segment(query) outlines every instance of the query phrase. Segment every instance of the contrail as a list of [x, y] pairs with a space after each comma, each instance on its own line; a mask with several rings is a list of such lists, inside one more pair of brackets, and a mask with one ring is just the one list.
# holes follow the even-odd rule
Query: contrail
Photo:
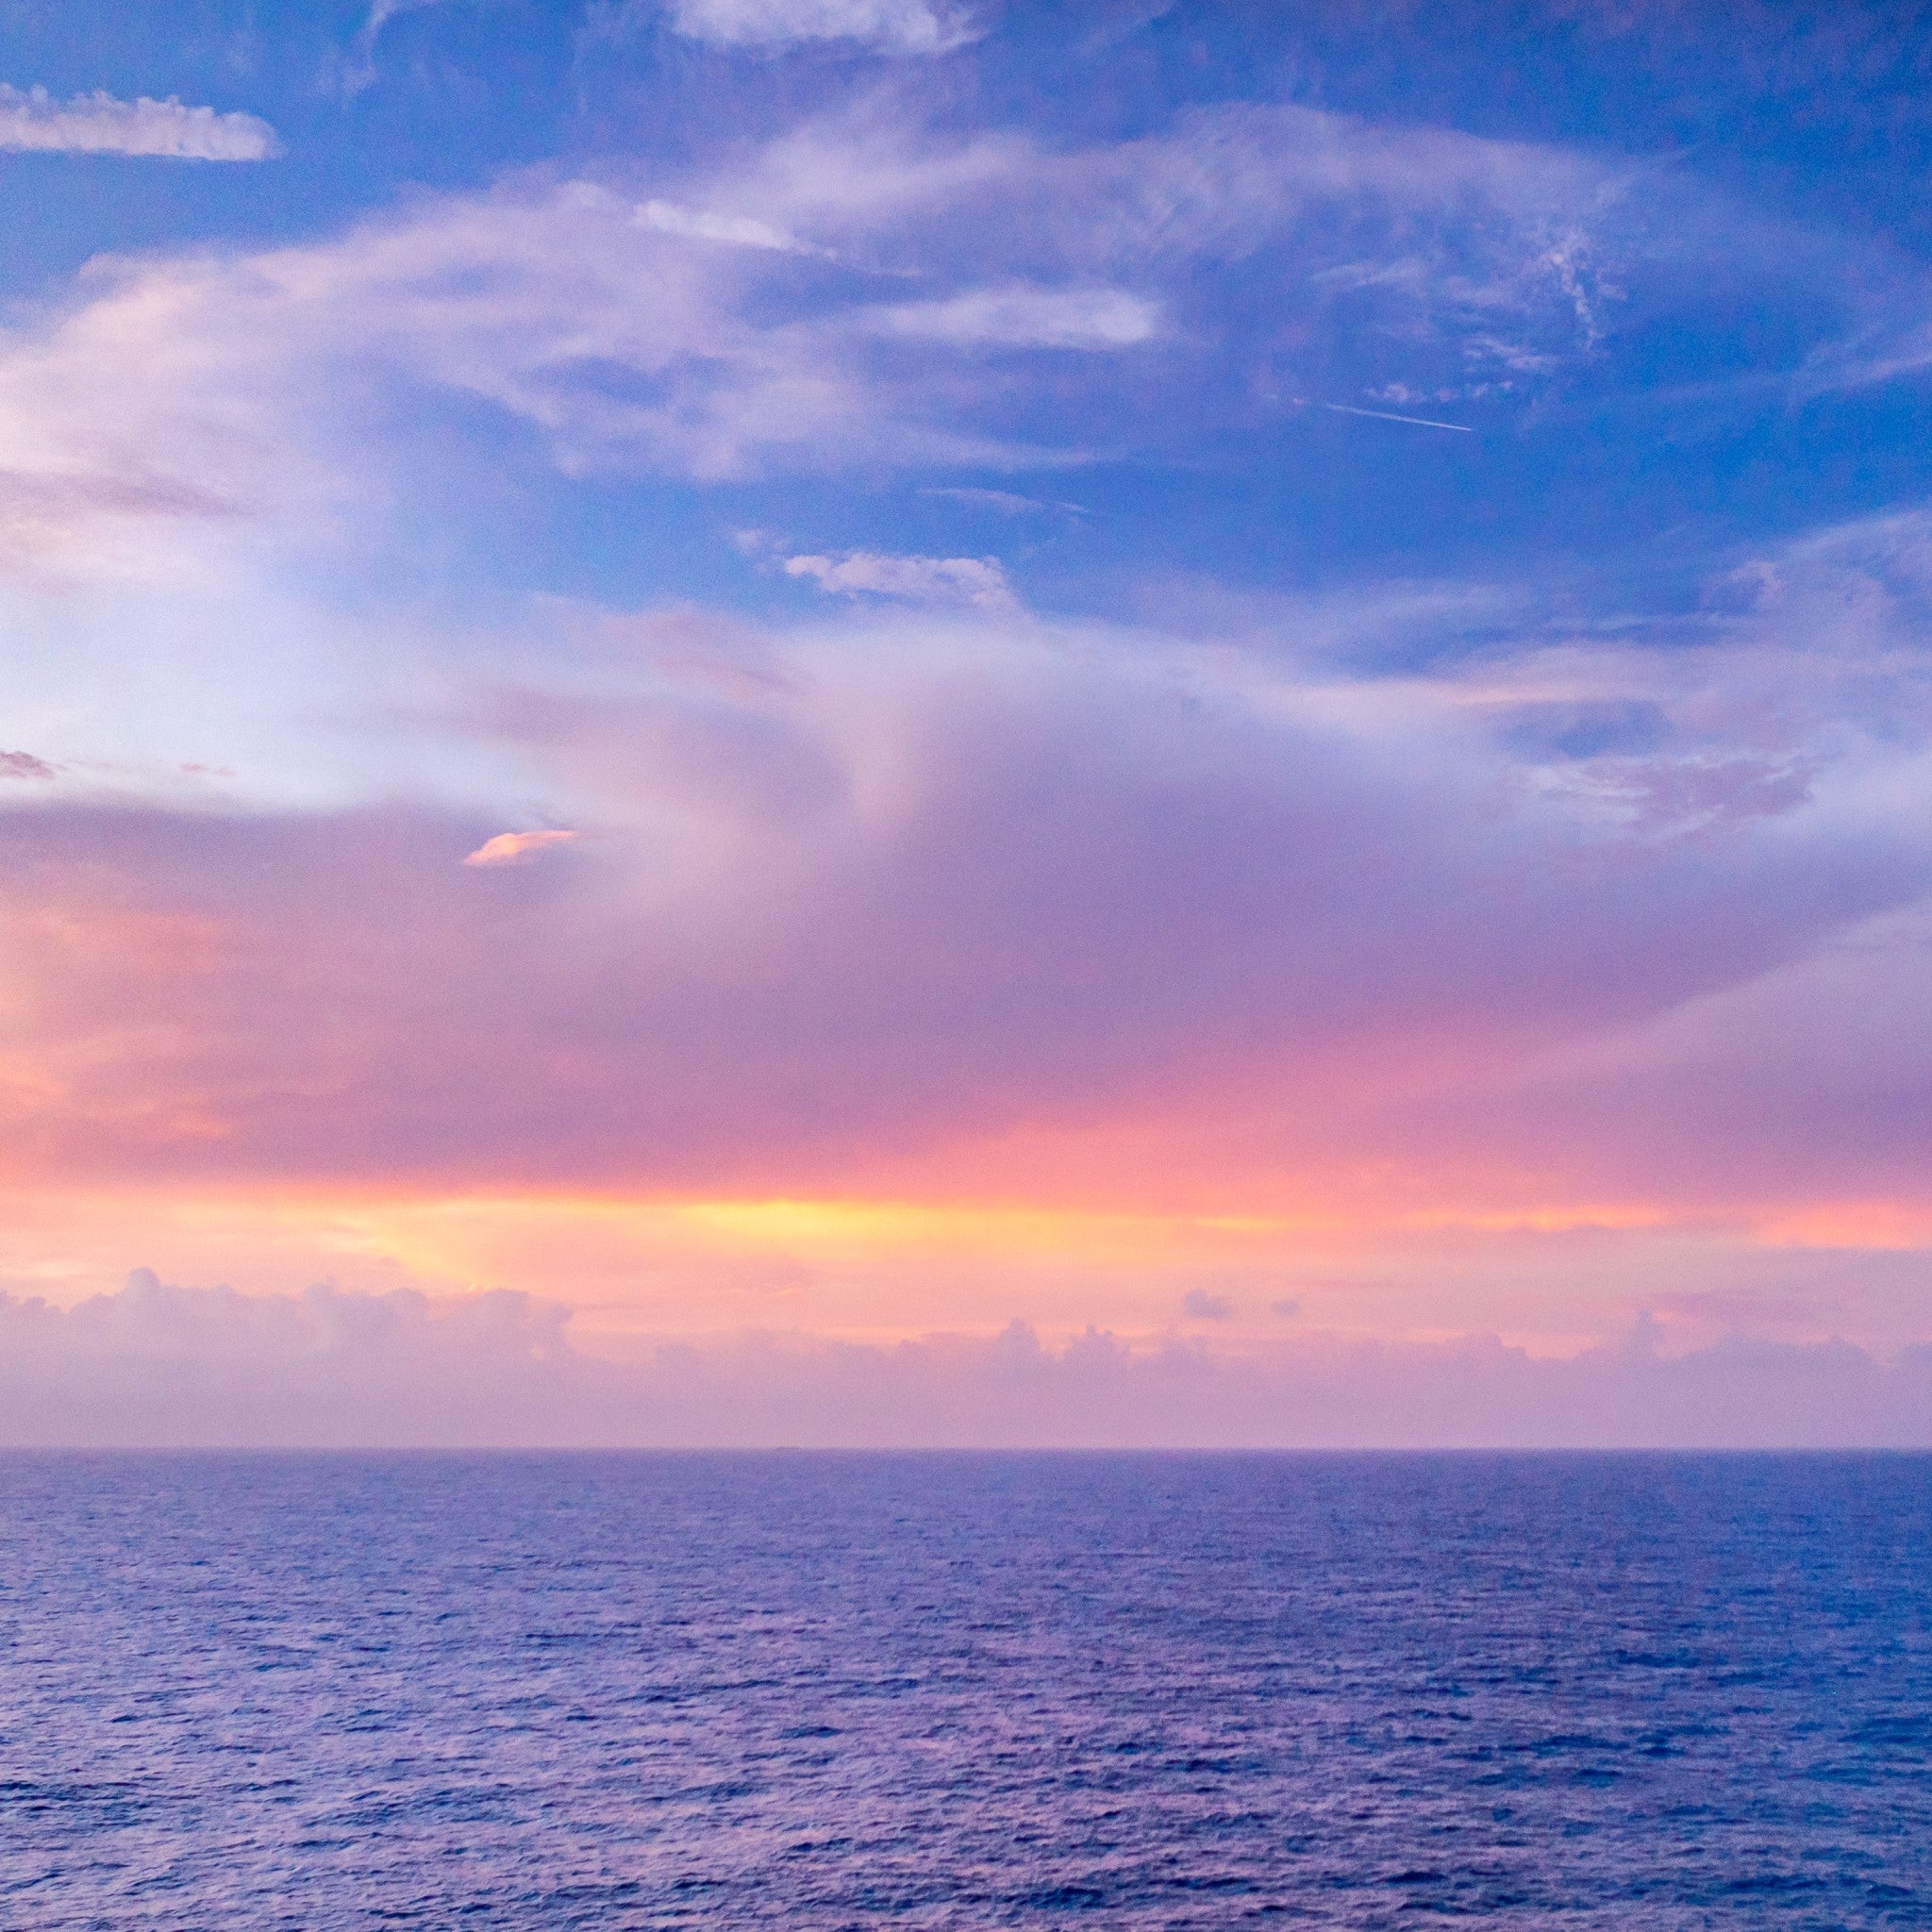
[[1474, 433], [1473, 426], [1411, 416], [1319, 401], [1315, 406], [1336, 412], [1451, 431], [1457, 433]]

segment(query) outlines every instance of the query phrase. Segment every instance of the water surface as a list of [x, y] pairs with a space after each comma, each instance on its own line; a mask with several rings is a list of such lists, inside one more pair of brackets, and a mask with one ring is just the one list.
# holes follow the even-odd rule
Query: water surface
[[347, 1928], [1224, 1926], [1932, 1927], [1932, 1458], [1897, 1457], [173, 1456], [0, 1457], [0, 1924], [25, 1928]]

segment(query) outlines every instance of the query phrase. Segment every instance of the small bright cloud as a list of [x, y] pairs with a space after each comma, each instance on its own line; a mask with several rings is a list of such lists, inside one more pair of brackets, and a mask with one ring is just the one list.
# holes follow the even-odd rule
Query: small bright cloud
[[44, 760], [31, 754], [21, 751], [0, 751], [0, 778], [47, 779], [55, 775], [53, 767]]
[[668, 13], [673, 29], [684, 36], [724, 46], [774, 46], [802, 42], [853, 41], [886, 52], [937, 55], [976, 38], [976, 31], [948, 10], [935, 8], [924, 0], [672, 0]]
[[660, 233], [736, 246], [791, 253], [818, 253], [785, 231], [755, 218], [683, 208], [675, 205], [654, 199], [641, 204], [636, 218], [640, 225]]
[[186, 107], [176, 99], [123, 101], [99, 92], [62, 102], [53, 99], [42, 86], [26, 92], [0, 84], [0, 150], [104, 154], [220, 161], [258, 161], [278, 155], [282, 147], [273, 128], [264, 121], [243, 112], [218, 113], [209, 107]]
[[837, 558], [806, 554], [786, 558], [783, 568], [787, 575], [809, 579], [829, 594], [877, 595], [916, 602], [962, 604], [987, 609], [1012, 609], [1018, 602], [1003, 566], [994, 558], [942, 558], [915, 556], [892, 556], [858, 551]]
[[1044, 289], [1022, 285], [974, 291], [943, 300], [895, 306], [875, 311], [871, 322], [879, 333], [942, 342], [958, 346], [1010, 346], [1098, 351], [1126, 347], [1149, 341], [1157, 332], [1159, 312], [1152, 303], [1115, 288]]
[[573, 830], [555, 829], [497, 834], [464, 858], [463, 864], [474, 867], [491, 867], [526, 863], [547, 848], [574, 841], [578, 835]]

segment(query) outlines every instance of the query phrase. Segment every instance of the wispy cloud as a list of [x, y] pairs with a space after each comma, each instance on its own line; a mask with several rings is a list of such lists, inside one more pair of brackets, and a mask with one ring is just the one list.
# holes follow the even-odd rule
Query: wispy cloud
[[[396, 381], [468, 394], [534, 425], [565, 470], [669, 470], [708, 480], [768, 472], [941, 463], [1017, 470], [1087, 455], [1058, 441], [1074, 423], [1143, 448], [1181, 443], [1309, 393], [1461, 428], [1450, 398], [1524, 399], [1594, 351], [1619, 297], [1598, 290], [1591, 329], [1580, 325], [1571, 285], [1591, 247], [1641, 295], [1641, 250], [1672, 225], [1633, 225], [1617, 168], [1563, 151], [1429, 130], [1391, 130], [1299, 108], [1230, 108], [1191, 115], [1156, 137], [1059, 153], [1007, 133], [957, 140], [885, 119], [873, 108], [805, 125], [638, 199], [594, 183], [524, 178], [375, 218], [334, 239], [278, 250], [98, 265], [82, 306], [0, 346], [0, 513], [63, 489], [51, 535], [30, 533], [40, 569], [84, 525], [127, 520], [103, 494], [90, 510], [61, 480], [82, 475], [150, 492], [168, 484], [241, 506], [308, 488], [335, 513], [370, 491], [384, 441], [350, 425], [343, 408]], [[1265, 263], [1274, 293], [1258, 318], [1219, 300], [1223, 276]], [[1007, 350], [1046, 351], [1060, 366], [1020, 367]], [[1560, 276], [1550, 265], [1552, 234], [1569, 236]], [[1364, 382], [1363, 342], [1390, 366]]]
[[817, 252], [783, 230], [745, 214], [723, 214], [689, 209], [655, 198], [642, 203], [637, 213], [638, 224], [656, 232], [741, 247], [801, 254]]
[[1016, 608], [1018, 603], [1004, 567], [996, 558], [938, 558], [854, 551], [839, 557], [793, 555], [781, 565], [786, 575], [808, 579], [829, 593], [875, 595], [924, 603], [961, 604], [993, 611]]
[[25, 92], [0, 84], [0, 150], [98, 154], [232, 162], [266, 160], [281, 153], [280, 142], [268, 123], [244, 112], [220, 113], [208, 107], [185, 107], [178, 99], [122, 101], [100, 92], [58, 102], [41, 86]]
[[955, 501], [1011, 516], [1057, 512], [1080, 517], [1090, 514], [1083, 506], [1065, 501], [1038, 498], [1013, 491], [976, 486], [924, 486], [920, 492], [924, 496]]
[[668, 18], [678, 34], [725, 47], [774, 47], [801, 42], [850, 41], [882, 52], [908, 55], [933, 55], [948, 51], [976, 37], [977, 31], [963, 9], [930, 5], [928, 0], [669, 0]]
[[375, 58], [376, 44], [390, 23], [401, 16], [443, 4], [443, 0], [375, 0], [352, 44], [350, 55], [338, 71], [344, 93], [353, 96], [374, 84], [377, 77]]
[[372, 45], [390, 23], [401, 15], [439, 4], [439, 0], [374, 0], [358, 39], [365, 46]]
[[1157, 306], [1118, 289], [1056, 289], [1012, 286], [971, 291], [940, 301], [892, 306], [873, 311], [869, 325], [883, 333], [966, 346], [1000, 346], [1094, 350], [1120, 349], [1151, 341], [1158, 329]]

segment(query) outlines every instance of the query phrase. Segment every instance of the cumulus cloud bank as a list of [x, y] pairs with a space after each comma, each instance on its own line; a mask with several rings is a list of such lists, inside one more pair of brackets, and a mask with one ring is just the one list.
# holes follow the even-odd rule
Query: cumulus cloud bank
[[0, 84], [0, 150], [115, 155], [217, 161], [259, 161], [282, 152], [275, 131], [266, 122], [244, 112], [217, 113], [212, 108], [184, 106], [178, 99], [121, 101], [100, 92], [58, 102], [41, 86], [25, 92]]
[[1426, 1345], [1367, 1343], [1317, 1335], [1244, 1357], [1179, 1341], [1139, 1351], [1098, 1330], [1056, 1349], [1018, 1324], [994, 1338], [936, 1336], [881, 1346], [769, 1335], [658, 1344], [618, 1359], [572, 1348], [566, 1311], [508, 1291], [437, 1301], [408, 1291], [368, 1295], [320, 1286], [294, 1296], [256, 1296], [169, 1287], [142, 1269], [123, 1291], [67, 1308], [0, 1295], [0, 1444], [25, 1445], [1193, 1446], [1223, 1447], [1924, 1446], [1932, 1443], [1932, 1349], [1910, 1349], [1889, 1364], [1842, 1342], [1800, 1347], [1732, 1342], [1674, 1358], [1658, 1355], [1645, 1333], [1568, 1360], [1539, 1359], [1486, 1337]]

